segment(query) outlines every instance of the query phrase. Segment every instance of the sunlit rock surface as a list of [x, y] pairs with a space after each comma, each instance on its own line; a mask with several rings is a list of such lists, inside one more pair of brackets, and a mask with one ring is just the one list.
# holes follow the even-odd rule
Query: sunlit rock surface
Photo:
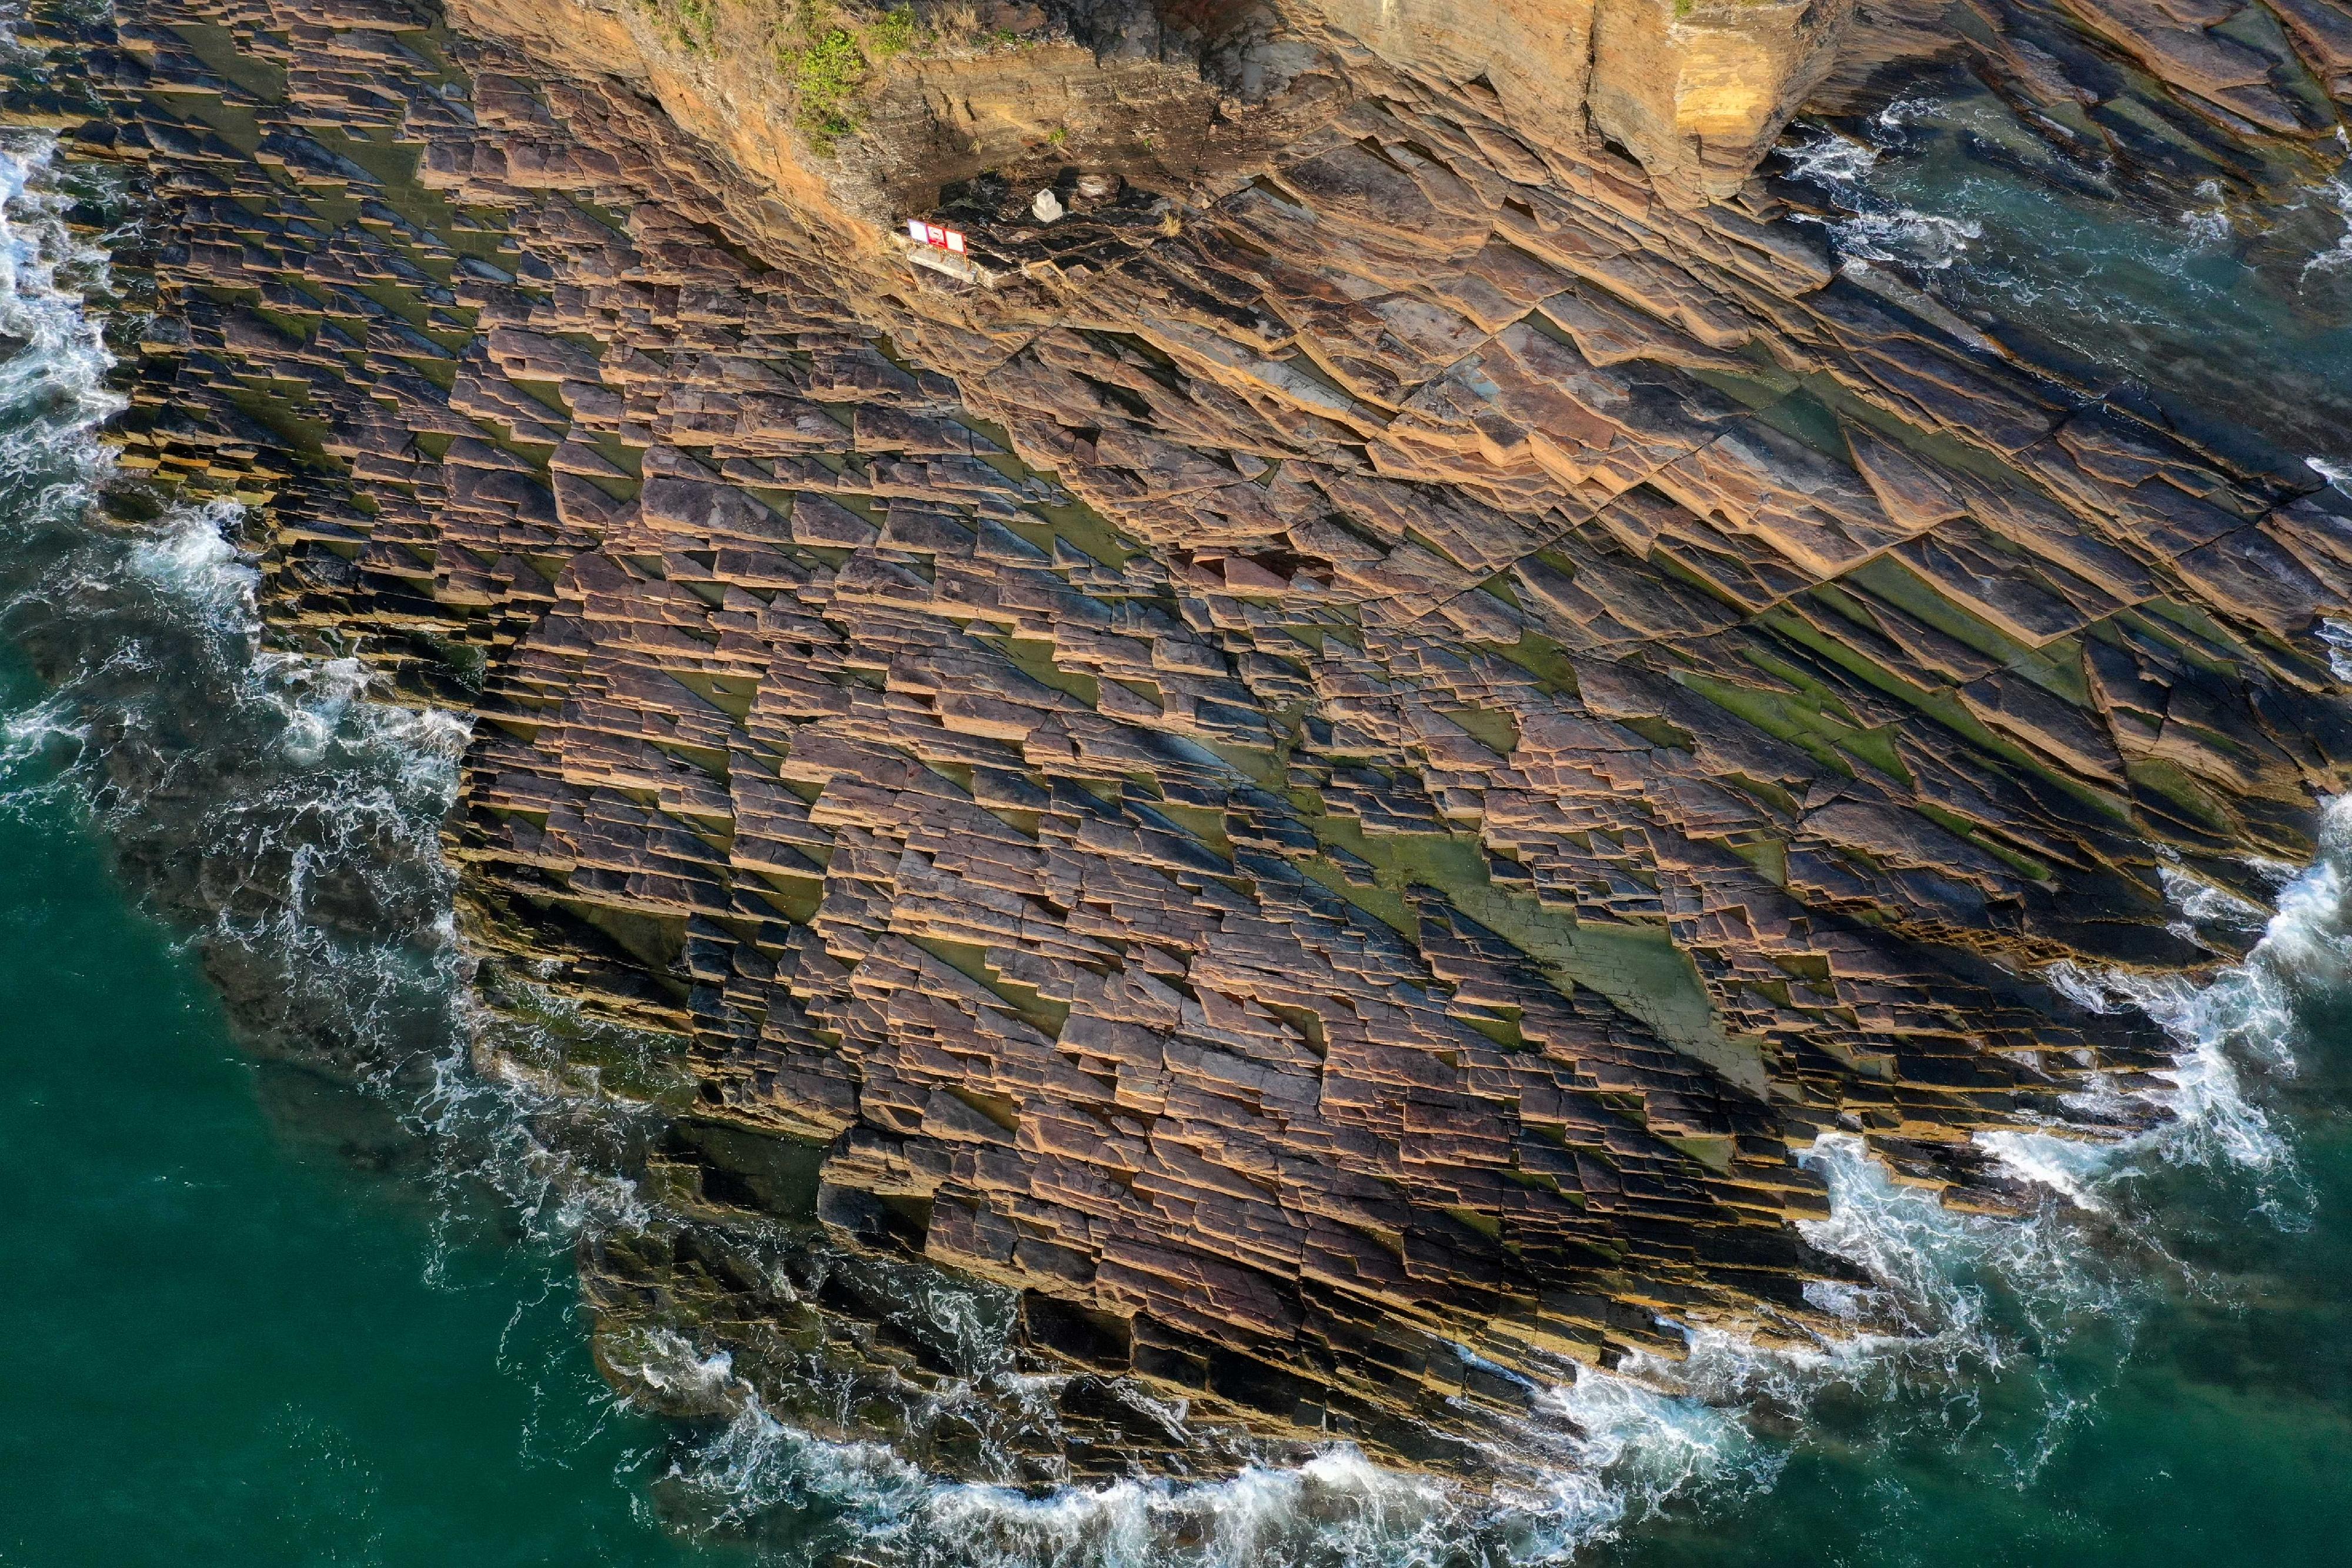
[[[2220, 460], [2032, 370], [1916, 295], [1833, 266], [1747, 172], [1841, 47], [1838, 7], [1503, 7], [1035, 18], [878, 63], [829, 126], [796, 108], [805, 74], [750, 14], [473, 0], [449, 21], [384, 0], [157, 0], [105, 27], [52, 18], [26, 35], [79, 62], [16, 104], [152, 174], [160, 289], [121, 461], [252, 505], [273, 625], [292, 641], [352, 650], [478, 719], [453, 833], [474, 941], [501, 972], [676, 1044], [669, 1075], [574, 1074], [574, 1090], [668, 1097], [704, 1134], [678, 1178], [716, 1207], [807, 1210], [841, 1237], [1017, 1290], [1034, 1354], [1201, 1397], [1272, 1431], [1351, 1434], [1383, 1454], [1439, 1464], [1576, 1364], [1676, 1347], [1675, 1322], [1806, 1333], [1809, 1282], [1843, 1270], [1795, 1229], [1825, 1198], [1794, 1154], [1827, 1129], [1861, 1132], [1899, 1175], [1975, 1207], [2021, 1204], [1969, 1139], [2167, 1061], [2152, 1029], [2084, 1012], [2037, 977], [2056, 960], [2163, 969], [2210, 956], [2171, 926], [2167, 875], [2247, 887], [2246, 852], [2297, 860], [2352, 748], [2319, 624], [2352, 592], [2352, 524], [2336, 502]], [[2158, 169], [2262, 189], [2335, 125], [2344, 12], [2298, 0], [2283, 30], [2052, 12], [1955, 44], [1875, 23], [1834, 87], [1848, 95], [1921, 47], [2051, 60], [2033, 89], [2172, 138]], [[823, 1341], [830, 1320], [708, 1249], [643, 1246], [591, 1260], [591, 1296], [614, 1325], [672, 1309]], [[2147, 71], [2101, 100], [2063, 88], [2122, 37]], [[1149, 1407], [1104, 1406], [1107, 1457], [1154, 1448]], [[961, 256], [901, 238], [908, 215], [958, 227]], [[814, 1147], [799, 1180], [750, 1132]], [[485, 1071], [535, 1071], [486, 1033]]]

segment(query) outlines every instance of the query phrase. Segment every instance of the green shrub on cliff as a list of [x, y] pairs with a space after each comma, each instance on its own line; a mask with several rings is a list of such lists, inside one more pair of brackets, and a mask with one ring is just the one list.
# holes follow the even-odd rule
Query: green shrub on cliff
[[804, 47], [783, 51], [782, 63], [799, 99], [798, 113], [803, 127], [814, 136], [822, 133], [831, 138], [846, 133], [855, 127], [846, 111], [847, 100], [866, 80], [871, 68], [846, 29], [833, 27]]
[[812, 5], [801, 12], [801, 41], [779, 44], [778, 62], [797, 96], [796, 121], [819, 152], [830, 152], [840, 138], [855, 132], [857, 123], [851, 102], [884, 63], [916, 47], [922, 39], [911, 8], [901, 5], [863, 23], [832, 14], [829, 7]]
[[890, 9], [866, 29], [866, 43], [867, 57], [877, 66], [898, 55], [911, 51], [920, 41], [921, 37], [911, 7], [901, 5]]

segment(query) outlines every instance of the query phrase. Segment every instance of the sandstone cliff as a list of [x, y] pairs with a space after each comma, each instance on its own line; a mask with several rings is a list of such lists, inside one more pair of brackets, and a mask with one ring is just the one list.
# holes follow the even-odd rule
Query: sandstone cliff
[[[1898, 1173], [1979, 1207], [2032, 1201], [1987, 1170], [1969, 1134], [2033, 1120], [2095, 1079], [2129, 1087], [2165, 1060], [2152, 1029], [2082, 1011], [2037, 977], [2056, 959], [2164, 968], [2211, 958], [2171, 928], [2166, 876], [2248, 887], [2245, 851], [2297, 859], [2352, 750], [2318, 625], [2352, 595], [2352, 519], [2096, 402], [1867, 274], [1842, 275], [1746, 174], [1839, 37], [1839, 7], [1398, 7], [1240, 16], [1069, 16], [882, 63], [813, 142], [795, 71], [752, 14], [474, 0], [448, 24], [392, 0], [155, 0], [112, 29], [50, 26], [105, 97], [78, 144], [146, 167], [162, 204], [161, 300], [121, 436], [125, 464], [252, 502], [275, 624], [479, 716], [454, 836], [495, 996], [556, 994], [672, 1043], [686, 1141], [666, 1166], [689, 1206], [791, 1207], [751, 1133], [814, 1145], [814, 1218], [861, 1245], [1018, 1289], [1034, 1354], [1208, 1397], [1242, 1421], [1463, 1463], [1486, 1411], [1524, 1409], [1538, 1385], [1712, 1320], [1769, 1334], [1827, 1333], [1802, 1288], [1842, 1270], [1793, 1228], [1824, 1199], [1796, 1154], [1826, 1129], [1859, 1131]], [[2259, 54], [2263, 82], [2189, 70], [2188, 22], [2127, 33], [2150, 67], [2076, 116], [2164, 126], [2249, 188], [2294, 164], [2333, 104], [2305, 90], [2344, 14], [2301, 0]], [[709, 1244], [616, 1244], [592, 1270], [608, 1320], [679, 1309], [743, 1326], [790, 1311]], [[492, 1031], [481, 1064], [614, 1093], [645, 1088]], [[908, 212], [967, 228], [968, 262], [891, 237]], [[2112, 16], [2034, 12], [2101, 62]], [[1870, 59], [1951, 47], [1874, 20]], [[1966, 48], [2023, 61], [2025, 32], [1983, 26]]]
[[1246, 0], [1057, 0], [1055, 5], [845, 11], [817, 4], [681, 5], [678, 0], [462, 0], [452, 18], [463, 29], [522, 44], [536, 59], [639, 84], [677, 126], [807, 208], [820, 189], [849, 214], [889, 227], [898, 211], [928, 204], [942, 184], [988, 169], [1013, 176], [1073, 161], [1123, 169], [1149, 187], [1204, 194], [1234, 184], [1351, 100], [1351, 69], [1370, 63], [1477, 99], [1539, 158], [1574, 162], [1599, 134], [1631, 151], [1663, 195], [1683, 204], [1735, 192], [1789, 118], [1832, 67], [1852, 12], [1851, 0], [1779, 4], [1733, 0], [1513, 0], [1467, 6], [1426, 0], [1310, 0], [1277, 8]]

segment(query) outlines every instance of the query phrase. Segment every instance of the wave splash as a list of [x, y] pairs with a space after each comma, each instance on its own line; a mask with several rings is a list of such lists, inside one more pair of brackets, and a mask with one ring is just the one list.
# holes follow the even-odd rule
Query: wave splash
[[925, 1474], [880, 1443], [826, 1440], [775, 1417], [725, 1354], [705, 1354], [677, 1335], [659, 1332], [642, 1337], [625, 1375], [710, 1401], [727, 1414], [662, 1479], [673, 1503], [701, 1529], [745, 1535], [776, 1556], [814, 1563], [852, 1546], [863, 1559], [894, 1563], [1127, 1568], [1200, 1564], [1221, 1568], [1411, 1568], [1439, 1563], [1561, 1562], [1676, 1499], [1705, 1490], [1720, 1498], [1769, 1485], [1780, 1465], [1733, 1414], [1694, 1396], [1663, 1393], [1633, 1379], [1594, 1373], [1538, 1402], [1542, 1440], [1559, 1462], [1538, 1468], [1515, 1456], [1505, 1479], [1484, 1488], [1384, 1469], [1343, 1444], [1290, 1462], [1253, 1461], [1218, 1480], [1139, 1478], [1042, 1490], [944, 1480]]
[[[2128, 1306], [2131, 1279], [2083, 1242], [2061, 1208], [2027, 1222], [1950, 1211], [1929, 1191], [1896, 1185], [1854, 1135], [1828, 1134], [1806, 1156], [1828, 1180], [1832, 1216], [1803, 1226], [1809, 1241], [1852, 1265], [1853, 1281], [1815, 1286], [1810, 1302], [1838, 1332], [1783, 1323], [1768, 1340], [1751, 1328], [1660, 1322], [1684, 1340], [1681, 1356], [1644, 1354], [1540, 1393], [1526, 1416], [1491, 1420], [1490, 1475], [1477, 1484], [1386, 1469], [1348, 1446], [1249, 1459], [1219, 1479], [1141, 1479], [1045, 1487], [944, 1481], [881, 1443], [827, 1437], [780, 1415], [731, 1354], [664, 1328], [641, 1332], [611, 1358], [623, 1380], [656, 1391], [664, 1405], [702, 1411], [699, 1434], [673, 1457], [657, 1487], [671, 1514], [697, 1530], [751, 1542], [769, 1558], [814, 1563], [852, 1548], [862, 1561], [928, 1568], [945, 1563], [1068, 1568], [1421, 1568], [1443, 1563], [1565, 1562], [1667, 1511], [1720, 1512], [1775, 1485], [1793, 1449], [1789, 1438], [1823, 1399], [1843, 1397], [1882, 1412], [1880, 1422], [1959, 1432], [1977, 1419], [1977, 1389], [1990, 1377], [2021, 1375], [2036, 1386], [2053, 1432], [2083, 1395], [2039, 1360], [2086, 1321], [2113, 1318]], [[1007, 1352], [982, 1335], [971, 1345], [975, 1367]]]
[[[2091, 1012], [2137, 1009], [2161, 1027], [2177, 1047], [2170, 1069], [2136, 1082], [2100, 1077], [2091, 1091], [2064, 1102], [2071, 1119], [2046, 1129], [1981, 1133], [1976, 1140], [2018, 1176], [2056, 1192], [2088, 1212], [2111, 1213], [2120, 1194], [2155, 1163], [2234, 1174], [2252, 1183], [2255, 1212], [2290, 1231], [2310, 1224], [2314, 1200], [2291, 1143], [2263, 1102], [2262, 1084], [2295, 1078], [2305, 1012], [2315, 998], [2340, 993], [2352, 978], [2352, 795], [2326, 803], [2317, 856], [2302, 871], [2263, 861], [2252, 865], [2279, 886], [2271, 911], [2186, 875], [2167, 874], [2166, 885], [2186, 936], [2215, 927], [2262, 934], [2243, 960], [2202, 981], [2180, 975], [2152, 976], [2061, 963], [2043, 972], [2055, 988]], [[2119, 1138], [2114, 1128], [2140, 1129]]]
[[[1898, 264], [1927, 272], [1941, 272], [1961, 262], [1985, 232], [1979, 221], [1919, 210], [1882, 193], [1871, 180], [1885, 149], [1871, 141], [1846, 136], [1820, 124], [1803, 123], [1781, 149], [1789, 178], [1822, 187], [1847, 215], [1826, 222], [1842, 261]], [[1918, 99], [1891, 103], [1868, 121], [1869, 130], [1889, 142], [1898, 140], [1905, 126], [1929, 106]], [[1801, 221], [1824, 221], [1798, 214]]]

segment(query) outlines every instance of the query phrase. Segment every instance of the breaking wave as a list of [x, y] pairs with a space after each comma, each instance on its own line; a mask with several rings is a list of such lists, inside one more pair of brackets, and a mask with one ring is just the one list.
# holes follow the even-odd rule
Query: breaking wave
[[[2332, 178], [2311, 186], [2298, 200], [2297, 205], [2325, 214], [2342, 224], [2342, 230], [2333, 240], [2318, 248], [2302, 264], [2298, 277], [2308, 280], [2314, 274], [2325, 274], [2352, 267], [2352, 161], [2347, 161]], [[2336, 137], [2340, 149], [2345, 143], [2344, 132], [2339, 129]]]
[[14, 348], [0, 377], [0, 629], [38, 681], [0, 684], [0, 806], [67, 797], [103, 831], [130, 883], [149, 903], [192, 930], [189, 941], [247, 1040], [261, 1049], [331, 1067], [394, 1100], [412, 1126], [444, 1150], [436, 1180], [491, 1186], [541, 1234], [562, 1237], [592, 1216], [624, 1222], [643, 1218], [631, 1186], [570, 1144], [619, 1141], [608, 1124], [637, 1113], [473, 1075], [466, 1061], [478, 1024], [440, 828], [455, 799], [470, 725], [453, 713], [398, 700], [358, 658], [316, 656], [264, 645], [257, 562], [240, 542], [246, 510], [229, 500], [179, 505], [121, 465], [97, 432], [127, 401], [108, 383], [113, 361], [93, 298], [135, 331], [135, 305], [114, 297], [105, 246], [79, 238], [68, 215], [142, 211], [139, 193], [115, 170], [57, 165], [51, 137], [0, 138], [0, 331]]
[[[1833, 1333], [1790, 1324], [1767, 1341], [1749, 1329], [1660, 1322], [1684, 1343], [1680, 1355], [1643, 1353], [1539, 1392], [1525, 1416], [1491, 1419], [1492, 1478], [1476, 1484], [1387, 1469], [1344, 1444], [1305, 1456], [1259, 1458], [1215, 1479], [1135, 1479], [1043, 1488], [950, 1481], [924, 1472], [885, 1444], [824, 1437], [778, 1416], [730, 1354], [665, 1328], [640, 1331], [610, 1357], [623, 1379], [706, 1414], [700, 1435], [676, 1454], [657, 1486], [676, 1517], [788, 1561], [815, 1563], [851, 1550], [863, 1561], [930, 1568], [950, 1563], [1066, 1568], [1435, 1568], [1439, 1564], [1565, 1562], [1667, 1511], [1719, 1512], [1775, 1485], [1811, 1411], [1825, 1398], [1850, 1396], [1895, 1422], [1960, 1432], [1977, 1418], [1977, 1389], [1986, 1379], [2020, 1374], [2041, 1382], [2040, 1358], [2092, 1318], [2111, 1319], [2128, 1303], [2130, 1274], [2088, 1248], [2060, 1209], [2026, 1221], [1953, 1212], [1931, 1192], [1896, 1184], [1854, 1136], [1828, 1134], [1805, 1157], [1828, 1181], [1831, 1216], [1803, 1225], [1809, 1241], [1851, 1265], [1853, 1280], [1808, 1292]], [[2081, 1392], [2053, 1375], [2041, 1398], [2053, 1431]], [[974, 1343], [978, 1361], [1004, 1354], [1001, 1343]]]
[[[2352, 497], [2352, 466], [2317, 457], [2307, 457], [2304, 460], [2306, 466], [2318, 476], [2326, 485], [2348, 497]], [[2352, 239], [2352, 231], [2347, 231], [2347, 239]]]
[[[2301, 872], [2263, 861], [2252, 867], [2280, 884], [2269, 913], [2227, 891], [2173, 872], [2164, 879], [2186, 935], [2214, 926], [2263, 933], [2246, 957], [2207, 980], [2058, 965], [2044, 973], [2055, 988], [2095, 1013], [2133, 1008], [2161, 1026], [2176, 1048], [2170, 1068], [2145, 1082], [2099, 1077], [2090, 1091], [2066, 1103], [2077, 1120], [2048, 1130], [1981, 1134], [1977, 1140], [2018, 1176], [2058, 1192], [2088, 1210], [2105, 1211], [2120, 1186], [2136, 1179], [2150, 1160], [2235, 1172], [2252, 1181], [2257, 1210], [2289, 1228], [2309, 1223], [2311, 1200], [2292, 1145], [2262, 1102], [2258, 1083], [2296, 1075], [2304, 1011], [2312, 998], [2340, 991], [2352, 974], [2352, 795], [2326, 802], [2316, 858]], [[2119, 1139], [2110, 1130], [2136, 1124], [2145, 1129]]]
[[1332, 1446], [1296, 1462], [1255, 1462], [1214, 1481], [1142, 1477], [1034, 1492], [1009, 1486], [950, 1482], [925, 1475], [880, 1443], [826, 1441], [774, 1417], [724, 1354], [707, 1356], [673, 1333], [646, 1335], [629, 1375], [716, 1399], [732, 1414], [672, 1468], [665, 1483], [703, 1528], [740, 1532], [798, 1561], [819, 1562], [845, 1548], [890, 1563], [1127, 1568], [1193, 1563], [1223, 1568], [1411, 1568], [1421, 1563], [1558, 1562], [1692, 1492], [1737, 1493], [1770, 1484], [1780, 1459], [1749, 1433], [1736, 1413], [1695, 1396], [1662, 1392], [1632, 1378], [1592, 1373], [1539, 1400], [1536, 1416], [1561, 1462], [1543, 1469], [1518, 1463], [1508, 1479], [1483, 1488], [1381, 1468], [1349, 1446]]

